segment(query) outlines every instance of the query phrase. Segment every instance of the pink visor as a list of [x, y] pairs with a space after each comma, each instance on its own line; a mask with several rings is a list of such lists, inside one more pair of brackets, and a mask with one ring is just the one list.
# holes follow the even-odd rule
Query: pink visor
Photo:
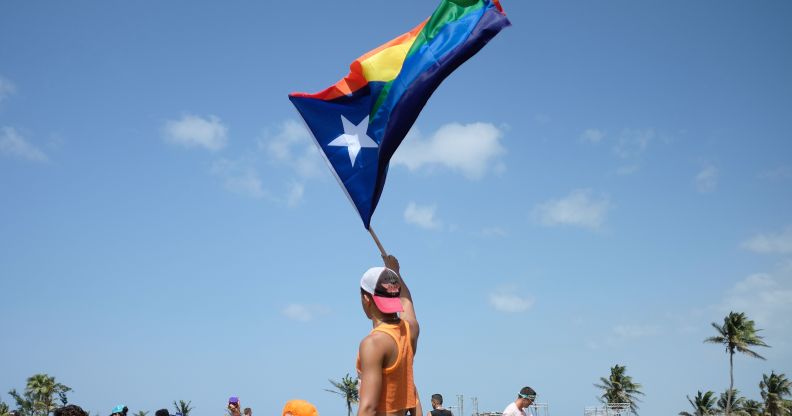
[[402, 312], [403, 308], [399, 297], [385, 297], [374, 295], [372, 295], [375, 304], [379, 310], [383, 313], [391, 313]]

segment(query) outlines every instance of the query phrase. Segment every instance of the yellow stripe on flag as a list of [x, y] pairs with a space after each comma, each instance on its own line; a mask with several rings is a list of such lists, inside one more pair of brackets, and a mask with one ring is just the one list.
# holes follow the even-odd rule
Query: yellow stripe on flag
[[366, 59], [361, 62], [363, 74], [368, 82], [377, 81], [387, 82], [392, 80], [398, 75], [402, 68], [403, 63], [410, 48], [415, 39], [414, 36], [411, 41], [389, 47]]

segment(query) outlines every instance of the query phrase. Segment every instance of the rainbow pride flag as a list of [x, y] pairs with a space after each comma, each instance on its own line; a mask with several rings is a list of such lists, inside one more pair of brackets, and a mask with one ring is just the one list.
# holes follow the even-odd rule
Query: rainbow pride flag
[[318, 93], [292, 93], [288, 97], [302, 116], [327, 162], [359, 214], [367, 230], [384, 186], [390, 159], [408, 132], [432, 93], [449, 74], [477, 52], [502, 29], [511, 25], [497, 0], [442, 0], [432, 16], [408, 32], [359, 57], [350, 66], [350, 73], [334, 85]]

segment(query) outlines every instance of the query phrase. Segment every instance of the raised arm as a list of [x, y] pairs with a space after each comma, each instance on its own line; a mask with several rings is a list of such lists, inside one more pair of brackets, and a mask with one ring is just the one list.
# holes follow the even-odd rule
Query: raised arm
[[400, 273], [400, 266], [397, 258], [392, 255], [383, 256], [384, 263], [386, 267], [396, 272], [401, 282], [401, 287], [400, 300], [402, 305], [403, 311], [401, 314], [401, 318], [408, 322], [411, 326], [414, 351], [417, 347], [417, 340], [420, 330], [416, 315], [412, 295], [406, 283]]

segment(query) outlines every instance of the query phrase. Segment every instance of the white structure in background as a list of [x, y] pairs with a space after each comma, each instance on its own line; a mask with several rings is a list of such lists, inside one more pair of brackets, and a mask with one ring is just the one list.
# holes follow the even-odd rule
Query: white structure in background
[[528, 408], [533, 416], [549, 416], [549, 407], [548, 403], [534, 403]]
[[448, 409], [456, 409], [453, 413], [457, 415], [464, 416], [464, 396], [460, 394], [458, 394], [457, 396], [456, 394], [457, 401], [457, 405], [455, 406], [448, 406]]
[[[549, 416], [549, 403], [534, 403], [527, 408], [533, 416]], [[502, 416], [502, 412], [485, 412], [479, 413], [477, 412], [472, 415], [475, 416]], [[604, 412], [596, 415], [604, 415]], [[612, 413], [609, 415], [617, 415]]]
[[584, 408], [584, 416], [628, 416], [631, 412], [629, 403], [614, 403], [612, 404], [606, 404], [602, 406], [593, 406]]

